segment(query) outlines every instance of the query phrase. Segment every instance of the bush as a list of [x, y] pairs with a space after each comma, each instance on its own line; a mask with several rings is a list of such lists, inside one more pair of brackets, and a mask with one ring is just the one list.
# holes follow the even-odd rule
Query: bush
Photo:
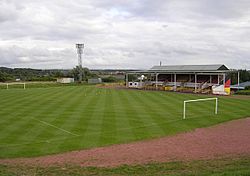
[[246, 90], [250, 90], [250, 86], [246, 86], [245, 89]]
[[110, 83], [114, 82], [118, 82], [118, 79], [114, 77], [110, 76], [109, 77], [103, 78], [102, 79], [103, 82], [107, 82]]
[[250, 95], [250, 90], [241, 90], [237, 92], [236, 93], [236, 94], [241, 95]]

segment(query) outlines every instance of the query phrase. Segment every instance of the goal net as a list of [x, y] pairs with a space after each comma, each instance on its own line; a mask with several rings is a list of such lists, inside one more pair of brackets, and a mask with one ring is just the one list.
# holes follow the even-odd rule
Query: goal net
[[186, 114], [187, 112], [186, 107], [187, 109], [187, 104], [189, 104], [193, 102], [199, 102], [208, 101], [212, 101], [216, 102], [214, 104], [215, 108], [214, 106], [214, 113], [217, 114], [218, 112], [218, 98], [205, 98], [203, 99], [197, 99], [189, 100], [185, 100], [183, 104], [183, 119], [186, 119]]

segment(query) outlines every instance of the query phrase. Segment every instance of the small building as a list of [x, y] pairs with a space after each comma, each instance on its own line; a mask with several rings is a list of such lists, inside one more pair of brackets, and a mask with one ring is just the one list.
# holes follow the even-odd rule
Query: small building
[[57, 82], [60, 83], [66, 84], [70, 83], [74, 83], [74, 78], [57, 78]]
[[88, 84], [97, 84], [102, 83], [102, 79], [100, 78], [90, 78], [92, 79], [88, 79]]

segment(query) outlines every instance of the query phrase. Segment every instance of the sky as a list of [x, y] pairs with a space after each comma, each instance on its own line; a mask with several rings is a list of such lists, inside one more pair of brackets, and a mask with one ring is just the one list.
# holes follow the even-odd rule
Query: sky
[[160, 61], [163, 65], [196, 64], [225, 64], [228, 68], [240, 69], [250, 69], [250, 0], [20, 0], [0, 0], [0, 66], [48, 69], [71, 69], [78, 64], [75, 43], [84, 43], [83, 66], [92, 69], [148, 69], [155, 65], [159, 65]]

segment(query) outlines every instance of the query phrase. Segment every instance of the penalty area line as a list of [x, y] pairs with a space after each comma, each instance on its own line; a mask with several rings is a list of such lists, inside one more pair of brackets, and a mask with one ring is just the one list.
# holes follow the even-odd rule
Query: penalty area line
[[61, 128], [56, 126], [44, 121], [36, 119], [37, 118], [32, 118], [31, 116], [31, 119], [35, 120], [46, 125], [50, 126], [59, 130], [65, 132], [74, 136], [80, 136], [76, 134]]

